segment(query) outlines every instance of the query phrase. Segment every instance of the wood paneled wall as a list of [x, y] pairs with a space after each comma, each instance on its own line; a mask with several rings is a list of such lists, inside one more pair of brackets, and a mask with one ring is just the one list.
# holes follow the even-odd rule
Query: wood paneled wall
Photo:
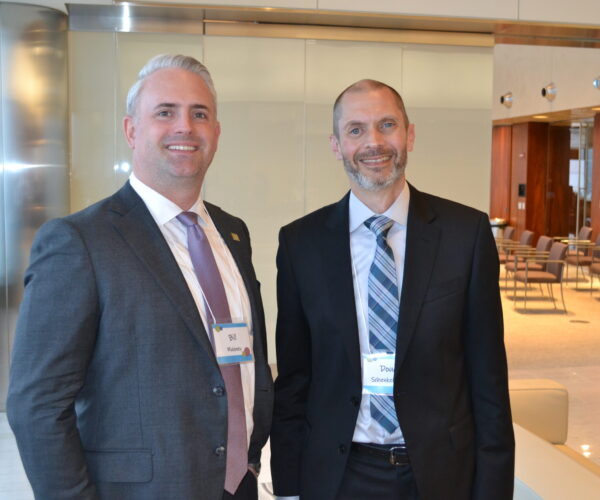
[[536, 238], [543, 234], [560, 235], [568, 234], [568, 224], [569, 190], [568, 184], [570, 145], [570, 132], [568, 127], [551, 127], [548, 123], [536, 122], [529, 122], [510, 126], [494, 127], [492, 138], [492, 175], [490, 216], [506, 218], [516, 229], [517, 239], [524, 229], [534, 231]]
[[549, 156], [548, 155], [546, 210], [546, 234], [555, 235], [569, 235], [569, 211], [571, 200], [571, 190], [569, 186], [570, 138], [570, 127], [566, 126], [549, 126], [548, 148]]
[[547, 190], [548, 148], [549, 126], [547, 123], [532, 123], [528, 123], [527, 172], [526, 198], [525, 215], [525, 229], [535, 232], [535, 242], [539, 236], [546, 233], [546, 198]]
[[512, 126], [494, 126], [492, 132], [492, 163], [491, 178], [490, 201], [490, 218], [501, 218], [509, 220], [510, 216], [511, 184]]

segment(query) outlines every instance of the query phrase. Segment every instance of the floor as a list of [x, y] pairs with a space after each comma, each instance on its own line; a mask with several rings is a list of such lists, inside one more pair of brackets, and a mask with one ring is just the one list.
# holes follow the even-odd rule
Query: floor
[[[596, 282], [594, 293], [590, 293], [590, 283], [580, 278], [577, 283], [573, 278], [563, 290], [568, 313], [561, 310], [560, 293], [555, 294], [559, 300], [552, 301], [535, 288], [529, 289], [528, 305], [525, 311], [522, 300], [514, 301], [512, 283], [502, 291], [505, 322], [505, 336], [510, 378], [548, 378], [558, 381], [567, 387], [569, 394], [569, 434], [567, 444], [600, 465], [600, 283]], [[7, 423], [5, 414], [0, 412], [0, 500], [32, 500], [33, 496], [19, 459], [15, 442]], [[260, 480], [260, 500], [269, 500], [270, 477], [267, 448]]]

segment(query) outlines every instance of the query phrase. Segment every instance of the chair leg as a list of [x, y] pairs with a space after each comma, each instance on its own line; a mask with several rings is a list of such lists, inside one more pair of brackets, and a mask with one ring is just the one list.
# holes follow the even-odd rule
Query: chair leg
[[564, 299], [563, 289], [562, 285], [562, 281], [561, 279], [560, 284], [561, 298], [563, 305], [564, 312], [567, 313], [566, 305]]
[[524, 302], [524, 310], [527, 311], [527, 296], [528, 282], [526, 278], [524, 285], [525, 285]]

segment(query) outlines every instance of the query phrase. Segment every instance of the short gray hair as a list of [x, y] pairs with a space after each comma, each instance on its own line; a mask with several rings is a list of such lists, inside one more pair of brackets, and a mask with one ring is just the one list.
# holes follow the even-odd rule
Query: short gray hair
[[189, 71], [201, 77], [206, 84], [214, 100], [215, 106], [217, 101], [216, 91], [210, 74], [207, 68], [201, 63], [193, 57], [177, 54], [160, 54], [150, 59], [139, 72], [136, 81], [129, 89], [126, 100], [126, 111], [129, 116], [134, 116], [136, 111], [137, 103], [143, 85], [146, 78], [155, 72], [162, 69], [177, 68]]

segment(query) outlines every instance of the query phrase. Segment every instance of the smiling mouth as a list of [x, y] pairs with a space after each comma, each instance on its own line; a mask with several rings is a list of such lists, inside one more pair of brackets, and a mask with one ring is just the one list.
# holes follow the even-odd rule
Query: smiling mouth
[[197, 151], [198, 147], [197, 146], [183, 145], [171, 145], [167, 146], [167, 149], [173, 151]]
[[383, 156], [369, 157], [361, 158], [359, 161], [364, 164], [372, 166], [376, 166], [383, 163], [386, 163], [391, 160], [392, 156], [390, 155], [381, 155]]

